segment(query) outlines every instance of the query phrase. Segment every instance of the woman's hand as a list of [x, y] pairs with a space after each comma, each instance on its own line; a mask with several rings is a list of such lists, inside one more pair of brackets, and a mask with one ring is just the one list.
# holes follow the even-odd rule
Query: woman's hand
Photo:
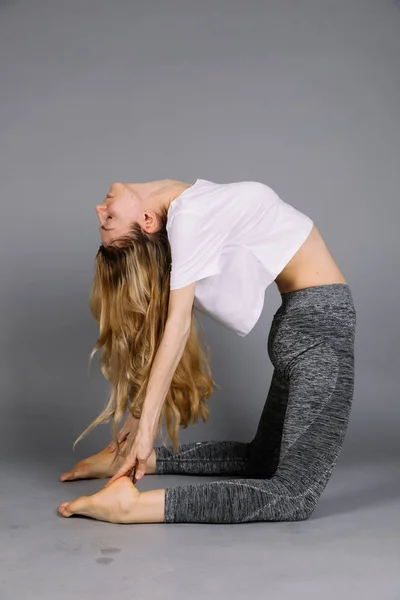
[[[139, 419], [134, 418], [132, 415], [129, 415], [123, 426], [119, 432], [117, 436], [119, 444], [122, 444], [131, 434], [135, 434], [137, 432], [139, 425]], [[108, 447], [110, 453], [115, 453], [116, 447], [114, 441], [111, 442]]]
[[147, 462], [152, 452], [154, 444], [155, 434], [148, 428], [139, 427], [134, 437], [128, 438], [128, 446], [124, 454], [125, 459], [123, 464], [121, 467], [108, 482], [105, 487], [112, 484], [117, 479], [125, 475], [130, 475], [134, 469], [133, 483], [140, 479], [145, 475]]

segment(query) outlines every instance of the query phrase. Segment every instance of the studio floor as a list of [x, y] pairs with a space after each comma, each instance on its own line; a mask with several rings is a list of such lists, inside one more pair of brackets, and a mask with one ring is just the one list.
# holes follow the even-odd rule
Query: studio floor
[[[261, 599], [330, 599], [400, 600], [400, 489], [399, 464], [381, 459], [375, 462], [346, 464], [341, 458], [311, 518], [303, 522], [256, 523], [237, 525], [163, 524], [118, 525], [94, 521], [84, 517], [60, 518], [56, 507], [63, 501], [95, 492], [104, 485], [104, 480], [91, 480], [63, 483], [58, 481], [59, 473], [72, 464], [64, 459], [57, 465], [4, 462], [1, 473], [1, 600], [99, 600], [119, 597], [140, 600]], [[148, 475], [137, 486], [142, 490], [202, 481], [206, 478]]]

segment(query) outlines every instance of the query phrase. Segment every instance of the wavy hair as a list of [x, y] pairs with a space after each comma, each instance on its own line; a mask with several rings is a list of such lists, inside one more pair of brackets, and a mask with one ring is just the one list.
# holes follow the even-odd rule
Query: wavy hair
[[[118, 455], [120, 450], [117, 437], [118, 427], [127, 409], [134, 418], [140, 418], [152, 365], [165, 328], [168, 310], [171, 258], [171, 250], [166, 230], [167, 210], [157, 215], [162, 228], [150, 235], [143, 231], [138, 223], [131, 225], [128, 235], [118, 239], [118, 245], [100, 245], [95, 260], [95, 271], [90, 298], [90, 311], [99, 325], [99, 337], [90, 355], [89, 366], [95, 353], [101, 349], [101, 371], [111, 385], [110, 397], [104, 409], [76, 440], [74, 446], [97, 425], [108, 422], [112, 419], [112, 432]], [[209, 361], [209, 347], [201, 334], [192, 308], [190, 332], [183, 354], [173, 376], [170, 387], [167, 393], [158, 425], [158, 432], [162, 430], [162, 418], [165, 418], [168, 433], [175, 451], [179, 448], [178, 427], [185, 427], [198, 421], [199, 415], [205, 423], [209, 415], [206, 399], [210, 397], [216, 384], [212, 379]]]

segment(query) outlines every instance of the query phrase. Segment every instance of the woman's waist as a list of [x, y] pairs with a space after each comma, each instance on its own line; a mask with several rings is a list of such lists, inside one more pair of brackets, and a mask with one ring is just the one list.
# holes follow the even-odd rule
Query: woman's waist
[[354, 301], [351, 289], [348, 283], [336, 282], [326, 284], [310, 286], [289, 292], [281, 293], [281, 304], [277, 311], [276, 315], [280, 315], [292, 313], [298, 316], [303, 313], [304, 317], [308, 316], [312, 319], [316, 313], [322, 313], [327, 318], [333, 317], [335, 313], [339, 315], [346, 313], [355, 313], [355, 308]]
[[347, 283], [345, 278], [332, 256], [318, 230], [314, 225], [310, 234], [304, 243], [281, 272], [275, 279], [278, 289], [281, 294], [299, 290], [305, 288], [336, 283]]

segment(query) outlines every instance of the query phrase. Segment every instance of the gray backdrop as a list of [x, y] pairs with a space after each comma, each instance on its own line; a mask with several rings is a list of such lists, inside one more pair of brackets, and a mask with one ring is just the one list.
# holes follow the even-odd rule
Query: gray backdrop
[[[89, 377], [86, 364], [98, 330], [87, 308], [95, 255], [99, 242], [95, 207], [113, 180], [132, 181], [171, 178], [191, 181], [197, 177], [217, 181], [259, 180], [271, 186], [288, 202], [314, 219], [352, 289], [357, 311], [355, 400], [351, 423], [342, 457], [356, 461], [393, 455], [398, 447], [399, 414], [397, 380], [399, 365], [399, 206], [400, 104], [400, 10], [392, 0], [202, 0], [198, 2], [183, 0], [132, 2], [128, 0], [2, 0], [0, 5], [1, 263], [1, 455], [45, 464], [58, 462], [61, 470], [73, 464], [72, 442], [103, 405], [109, 392], [96, 358]], [[272, 316], [281, 300], [274, 283], [267, 291], [264, 312], [252, 333], [243, 339], [200, 314], [199, 318], [211, 347], [214, 379], [221, 385], [210, 400], [211, 419], [182, 433], [181, 439], [248, 439], [254, 432], [273, 372], [265, 347]], [[76, 457], [98, 450], [109, 438], [108, 427], [102, 427], [78, 446]]]

